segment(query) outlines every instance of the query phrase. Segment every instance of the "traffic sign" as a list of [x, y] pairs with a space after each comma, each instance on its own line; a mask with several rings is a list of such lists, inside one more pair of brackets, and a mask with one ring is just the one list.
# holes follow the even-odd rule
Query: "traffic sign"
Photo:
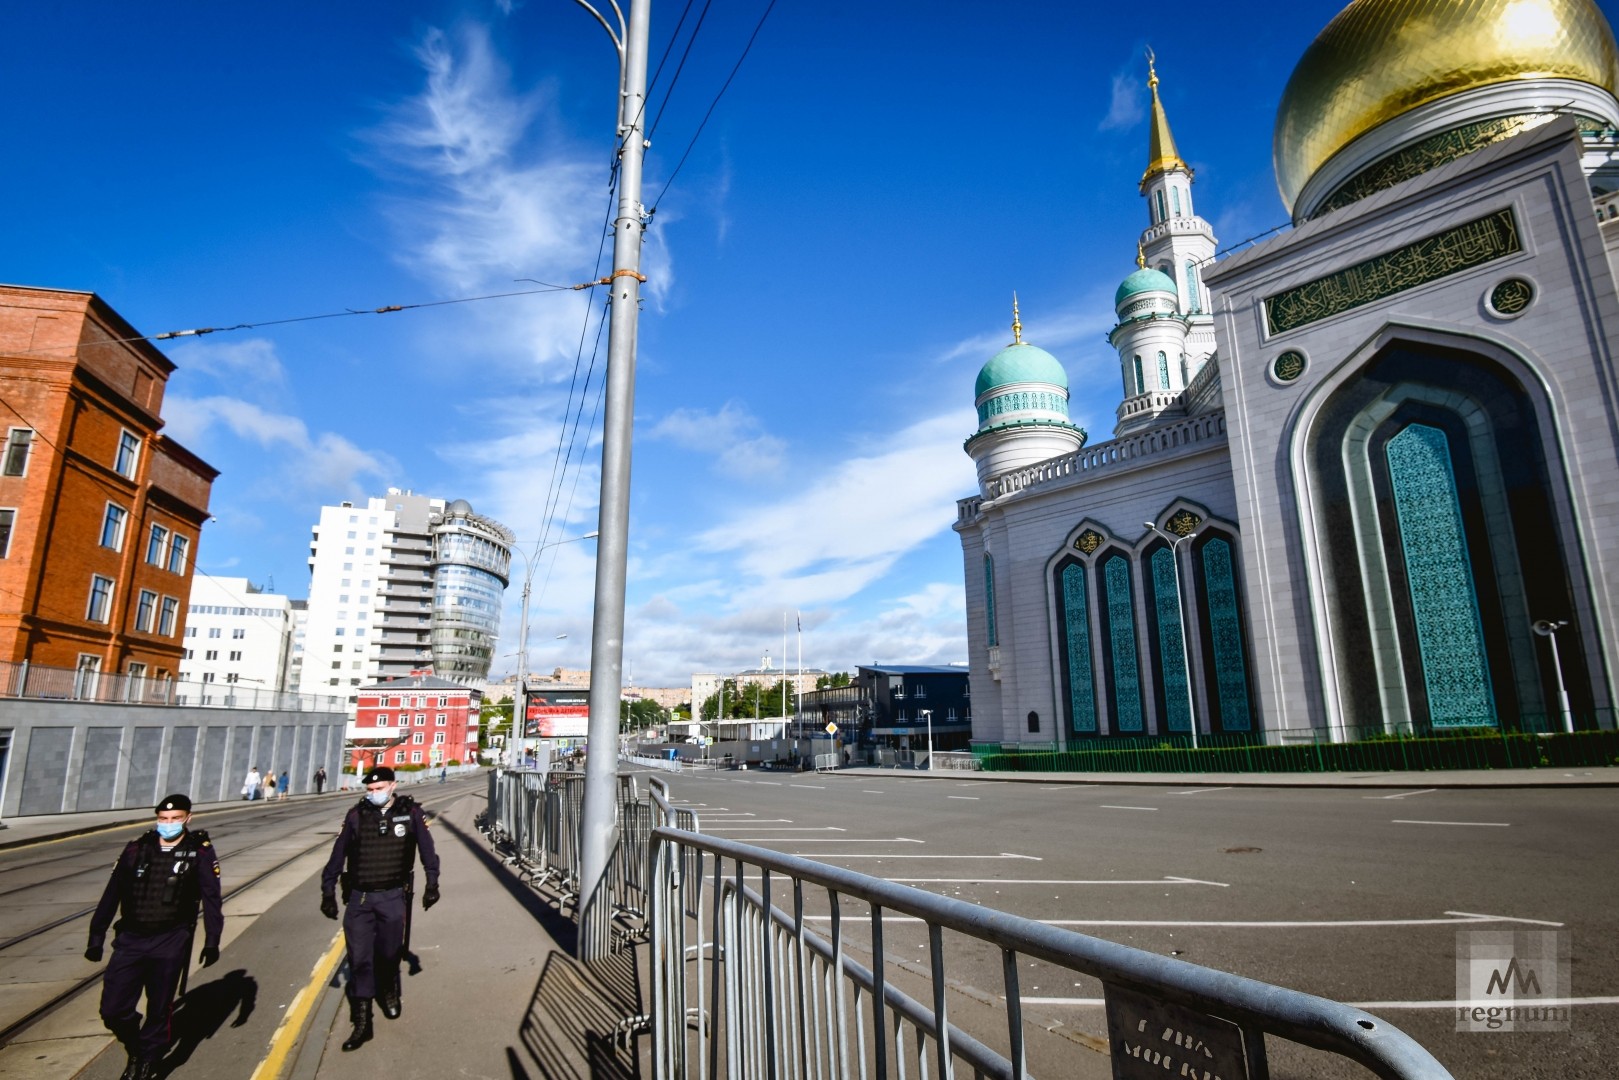
[[835, 735], [839, 729], [837, 725], [833, 722], [829, 722], [824, 729], [828, 735]]

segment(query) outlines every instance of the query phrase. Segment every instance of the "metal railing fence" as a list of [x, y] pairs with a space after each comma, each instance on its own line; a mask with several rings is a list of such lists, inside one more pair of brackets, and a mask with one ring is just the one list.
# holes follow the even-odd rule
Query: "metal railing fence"
[[[1114, 1029], [1114, 1053], [1135, 1057], [1170, 1076], [1240, 1075], [1269, 1080], [1266, 1037], [1275, 1037], [1348, 1058], [1389, 1080], [1448, 1080], [1450, 1074], [1426, 1050], [1395, 1027], [1350, 1006], [1183, 962], [836, 867], [700, 833], [669, 801], [665, 784], [654, 784], [657, 825], [651, 834], [652, 1051], [658, 1080], [833, 1080], [955, 1076], [958, 1068], [977, 1076], [1020, 1080], [1028, 1075], [1018, 970], [1021, 959], [1039, 960], [1103, 981], [1110, 1017], [1141, 1017], [1140, 1027]], [[945, 930], [1000, 951], [1005, 1007], [1004, 1056], [949, 1022]], [[884, 947], [884, 921], [890, 915], [923, 922], [927, 930], [929, 1006], [888, 982], [890, 965], [901, 959]], [[869, 905], [870, 969], [849, 957], [844, 908], [849, 901]], [[825, 894], [829, 937], [808, 930], [805, 901]], [[785, 895], [790, 912], [776, 906], [775, 897]], [[1132, 1048], [1128, 1035], [1143, 1032]]]
[[[1574, 733], [1541, 730], [1505, 731], [1495, 728], [1474, 728], [1415, 733], [1389, 733], [1380, 727], [1199, 734], [1196, 749], [1186, 734], [1090, 737], [1071, 740], [1065, 749], [975, 744], [974, 751], [984, 771], [1052, 771], [1149, 773], [1224, 772], [1297, 773], [1305, 772], [1557, 768], [1603, 766], [1619, 763], [1619, 730], [1593, 726], [1604, 718], [1586, 717]], [[1532, 718], [1538, 726], [1547, 718]]]
[[292, 693], [240, 683], [210, 683], [44, 666], [25, 662], [0, 662], [0, 698], [87, 702], [165, 707], [174, 706], [329, 713], [345, 713], [348, 705], [343, 697]]

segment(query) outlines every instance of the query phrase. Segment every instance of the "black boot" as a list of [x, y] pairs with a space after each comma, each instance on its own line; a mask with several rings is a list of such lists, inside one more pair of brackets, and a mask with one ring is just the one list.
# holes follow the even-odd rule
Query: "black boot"
[[373, 1037], [372, 1010], [372, 1001], [368, 998], [349, 998], [350, 1018], [353, 1028], [349, 1038], [342, 1043], [341, 1049], [346, 1052], [356, 1050]]
[[125, 1069], [121, 1074], [119, 1080], [143, 1080], [143, 1064], [134, 1050], [129, 1050]]
[[402, 1011], [401, 989], [399, 980], [397, 976], [387, 988], [382, 991], [378, 999], [383, 1015], [390, 1020], [400, 1018]]

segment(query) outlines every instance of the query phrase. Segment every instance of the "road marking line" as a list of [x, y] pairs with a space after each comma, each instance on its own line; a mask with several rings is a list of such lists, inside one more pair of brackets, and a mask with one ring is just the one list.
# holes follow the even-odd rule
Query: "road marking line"
[[1043, 857], [1032, 856], [1014, 853], [1002, 853], [994, 855], [971, 854], [961, 855], [915, 854], [878, 854], [849, 853], [845, 854], [820, 854], [815, 857], [821, 860], [832, 858], [849, 859], [942, 859], [965, 860], [1010, 859], [1034, 861], [1043, 861]]
[[883, 791], [876, 790], [862, 789], [862, 793], [877, 794], [884, 794]]
[[754, 781], [758, 784], [768, 786], [782, 786], [782, 782], [764, 781]]
[[267, 1054], [252, 1074], [251, 1080], [272, 1080], [280, 1075], [288, 1056], [296, 1045], [303, 1028], [324, 984], [329, 978], [345, 947], [343, 931], [339, 929], [335, 934], [329, 947], [314, 967], [310, 981], [295, 996], [272, 1037]]
[[1173, 795], [1186, 796], [1192, 796], [1212, 792], [1216, 792], [1230, 790], [1234, 789], [1228, 786], [1226, 787], [1211, 787], [1194, 789], [1176, 792], [1172, 792]]
[[1154, 807], [1100, 804], [1098, 808], [1105, 808], [1125, 810], [1157, 811], [1159, 808]]
[[948, 799], [954, 799], [972, 801], [980, 801], [980, 797], [963, 796], [957, 795], [953, 795], [951, 796], [947, 796]]
[[1039, 790], [1044, 793], [1060, 792], [1066, 790], [1071, 790], [1095, 788], [1101, 785], [1087, 784], [1062, 784], [1040, 783]]
[[[1051, 926], [1162, 928], [1341, 928], [1473, 924], [1488, 922], [1518, 922], [1560, 926], [1560, 923], [1542, 923], [1538, 920], [1483, 916], [1485, 917], [1376, 920], [1330, 920], [1298, 921], [1266, 920], [1242, 921], [1186, 920], [1033, 919], [1029, 921]], [[884, 922], [925, 922], [921, 917], [897, 915], [884, 915]], [[807, 920], [830, 920], [829, 916], [806, 916]]]
[[[759, 831], [783, 832], [804, 831], [831, 831], [846, 832], [843, 827], [817, 827], [783, 826]], [[712, 825], [705, 825], [704, 832], [716, 832], [726, 831], [724, 826], [716, 827]], [[745, 823], [731, 827], [735, 829], [745, 830], [754, 828], [754, 823]]]
[[916, 878], [894, 877], [886, 880], [903, 883], [968, 883], [1005, 885], [1144, 885], [1159, 886], [1171, 884], [1184, 885], [1195, 884], [1222, 887], [1231, 887], [1225, 883], [1182, 878], [1142, 879], [1006, 879], [986, 877], [951, 878]]
[[[827, 838], [823, 839], [811, 838], [796, 839], [780, 838], [782, 842], [803, 843], [839, 842], [846, 843], [884, 843], [903, 842], [921, 844], [927, 841], [900, 837], [900, 838], [865, 839], [853, 838]], [[741, 837], [732, 837], [732, 841], [743, 842], [754, 840], [767, 841], [775, 838]]]
[[1478, 921], [1500, 921], [1515, 922], [1556, 927], [1561, 927], [1565, 925], [1563, 922], [1518, 918], [1485, 914], [1456, 911], [1445, 911], [1446, 915], [1461, 916]]
[[[1348, 1002], [1349, 1007], [1365, 1010], [1447, 1010], [1477, 1007], [1500, 1007], [1503, 1002], [1501, 998], [1489, 1001], [1437, 1000], [1419, 1001], [1378, 1001]], [[1619, 997], [1586, 997], [1582, 998], [1519, 998], [1506, 1004], [1529, 1005], [1535, 1007], [1565, 1007], [1587, 1005], [1619, 1005]], [[1021, 997], [1021, 1002], [1026, 1005], [1089, 1007], [1104, 1007], [1105, 998]]]
[[1409, 796], [1432, 793], [1439, 789], [1420, 789], [1395, 794], [1376, 796], [1363, 796], [1364, 799], [1377, 799], [1381, 800], [1402, 799]]
[[825, 785], [813, 785], [792, 783], [788, 785], [796, 788], [800, 788], [820, 790], [826, 790]]
[[753, 781], [739, 778], [730, 778], [732, 782], [742, 783], [747, 784], [753, 783]]
[[1478, 827], [1510, 827], [1510, 823], [1450, 821], [1403, 819], [1392, 819], [1392, 823], [1435, 825], [1469, 826]]

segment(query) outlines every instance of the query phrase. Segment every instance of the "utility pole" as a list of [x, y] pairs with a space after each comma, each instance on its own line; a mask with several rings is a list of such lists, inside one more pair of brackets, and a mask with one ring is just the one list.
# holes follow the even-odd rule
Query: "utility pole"
[[609, 280], [610, 314], [591, 657], [591, 685], [588, 730], [589, 743], [582, 811], [580, 878], [580, 960], [605, 960], [611, 948], [611, 899], [605, 887], [608, 867], [617, 839], [617, 750], [622, 671], [632, 433], [641, 254], [645, 211], [641, 203], [650, 0], [631, 0], [628, 27], [620, 21], [618, 34], [586, 0], [576, 0], [596, 17], [613, 39], [620, 58], [617, 125], [619, 181], [612, 273]]

